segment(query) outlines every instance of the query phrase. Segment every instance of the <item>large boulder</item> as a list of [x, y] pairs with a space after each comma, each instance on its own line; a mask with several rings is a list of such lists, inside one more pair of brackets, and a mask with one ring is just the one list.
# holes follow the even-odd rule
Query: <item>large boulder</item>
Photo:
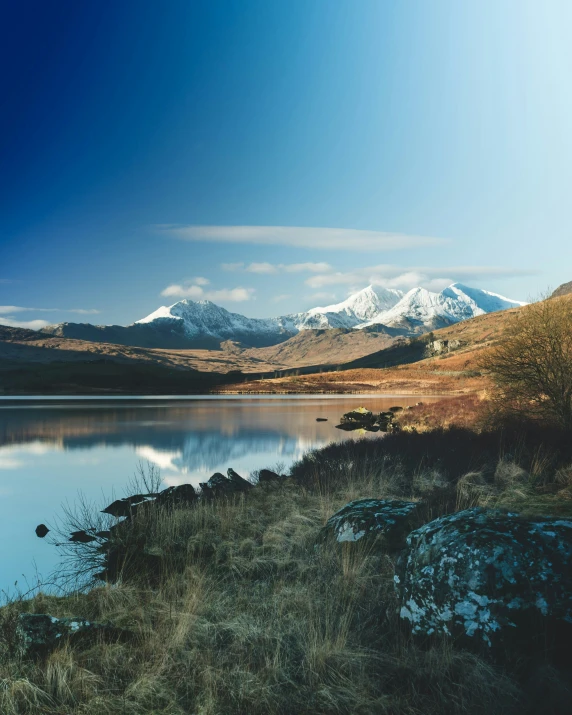
[[333, 536], [337, 542], [356, 541], [383, 536], [385, 546], [390, 550], [401, 549], [405, 544], [405, 538], [419, 518], [419, 503], [396, 500], [361, 499], [350, 502], [335, 513], [327, 522], [323, 532], [323, 537]]
[[563, 519], [525, 519], [516, 514], [476, 507], [435, 519], [412, 532], [407, 538], [407, 546], [398, 562], [395, 579], [400, 598], [401, 617], [410, 622], [414, 633], [430, 635], [434, 633], [469, 637], [490, 645], [516, 633], [530, 639], [542, 633], [549, 623], [572, 624], [572, 521]]

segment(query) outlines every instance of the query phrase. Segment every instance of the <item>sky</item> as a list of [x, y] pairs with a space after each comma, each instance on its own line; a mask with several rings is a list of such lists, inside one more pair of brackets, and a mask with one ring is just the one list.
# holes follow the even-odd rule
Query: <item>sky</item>
[[254, 318], [283, 314], [338, 301], [369, 284], [406, 290], [419, 285], [438, 291], [454, 280], [526, 301], [572, 278], [571, 188], [572, 182], [572, 44], [569, 40], [572, 6], [569, 0], [192, 0], [103, 0], [97, 2], [23, 0], [5, 5], [0, 31], [0, 270], [0, 323], [36, 328], [61, 321], [128, 324], [182, 298], [207, 299]]

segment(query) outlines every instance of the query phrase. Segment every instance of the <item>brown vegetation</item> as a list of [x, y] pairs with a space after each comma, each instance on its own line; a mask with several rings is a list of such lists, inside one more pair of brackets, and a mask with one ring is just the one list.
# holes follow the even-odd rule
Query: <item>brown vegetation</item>
[[522, 415], [558, 425], [566, 429], [572, 428], [572, 300], [567, 296], [542, 301], [525, 307], [512, 317], [504, 332], [503, 340], [483, 354], [480, 361], [482, 368], [486, 369], [495, 388], [491, 394], [491, 400], [495, 404], [500, 415]]
[[456, 397], [452, 397], [427, 404], [420, 404], [398, 414], [398, 421], [401, 428], [418, 431], [429, 431], [439, 429], [445, 429], [453, 426], [471, 429], [479, 429], [486, 423], [487, 411], [485, 402], [478, 395], [471, 394]]

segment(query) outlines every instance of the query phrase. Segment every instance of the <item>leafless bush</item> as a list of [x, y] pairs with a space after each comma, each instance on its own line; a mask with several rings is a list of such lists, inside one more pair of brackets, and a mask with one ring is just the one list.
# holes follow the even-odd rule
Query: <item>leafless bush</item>
[[566, 429], [572, 429], [572, 300], [567, 297], [548, 299], [532, 304], [515, 313], [507, 330], [499, 344], [483, 354], [479, 365], [488, 372], [496, 388], [491, 397], [499, 415], [519, 415], [553, 423]]

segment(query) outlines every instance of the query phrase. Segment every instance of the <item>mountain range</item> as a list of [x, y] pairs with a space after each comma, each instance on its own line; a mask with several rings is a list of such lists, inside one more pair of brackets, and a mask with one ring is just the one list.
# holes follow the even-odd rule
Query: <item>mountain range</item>
[[437, 329], [484, 314], [521, 306], [526, 303], [509, 299], [495, 293], [454, 283], [437, 294], [422, 288], [415, 288], [406, 293], [396, 290], [369, 286], [352, 295], [343, 302], [298, 313], [265, 319], [251, 318], [227, 310], [207, 300], [198, 301], [182, 300], [170, 306], [164, 306], [129, 326], [107, 325], [93, 325], [86, 323], [62, 323], [44, 328], [41, 332], [62, 337], [140, 347], [181, 349], [190, 348], [218, 349], [222, 342], [230, 340], [251, 347], [271, 346], [285, 341], [303, 330], [360, 329], [385, 333], [389, 336], [411, 336]]

